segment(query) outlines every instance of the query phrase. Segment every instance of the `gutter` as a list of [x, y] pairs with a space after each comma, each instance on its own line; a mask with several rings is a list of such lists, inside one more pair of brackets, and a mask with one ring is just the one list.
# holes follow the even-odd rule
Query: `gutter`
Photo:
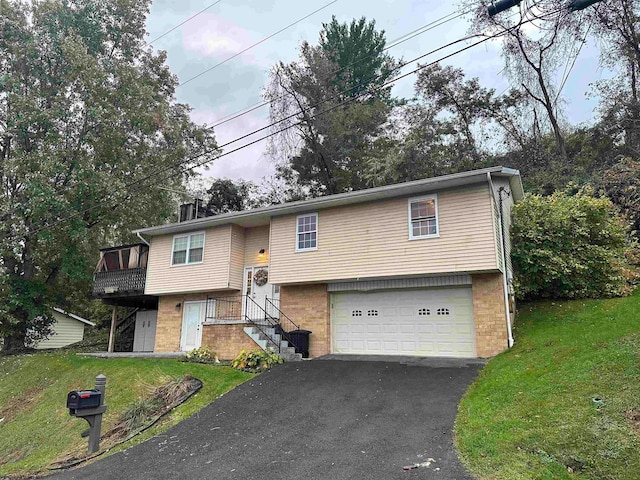
[[308, 212], [323, 209], [419, 194], [429, 191], [434, 191], [444, 188], [449, 188], [476, 183], [483, 183], [488, 173], [503, 176], [519, 175], [519, 171], [499, 166], [413, 181], [316, 198], [238, 212], [234, 212], [182, 222], [138, 229], [133, 232], [138, 232], [151, 236], [171, 234], [232, 223], [244, 226], [243, 222], [262, 220], [264, 225], [268, 224], [271, 217]]
[[139, 231], [135, 231], [136, 234], [141, 241], [145, 244], [150, 247], [150, 243], [145, 239], [144, 239]]
[[[502, 203], [501, 198], [498, 204], [499, 204], [499, 223], [501, 248], [503, 265], [503, 288], [506, 318], [508, 337], [508, 347], [511, 348], [514, 343], [509, 305], [509, 296], [507, 278], [507, 271], [506, 244], [504, 230], [504, 225]], [[496, 201], [494, 189], [490, 172], [487, 172], [487, 178], [492, 198], [494, 202]]]

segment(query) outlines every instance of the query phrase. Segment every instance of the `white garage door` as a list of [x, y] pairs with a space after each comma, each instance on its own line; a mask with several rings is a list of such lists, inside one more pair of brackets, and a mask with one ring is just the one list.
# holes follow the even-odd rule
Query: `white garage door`
[[391, 290], [379, 292], [365, 292], [333, 293], [331, 297], [333, 349], [334, 353], [358, 354], [469, 357], [475, 357], [475, 336], [471, 287], [458, 288], [407, 290]]

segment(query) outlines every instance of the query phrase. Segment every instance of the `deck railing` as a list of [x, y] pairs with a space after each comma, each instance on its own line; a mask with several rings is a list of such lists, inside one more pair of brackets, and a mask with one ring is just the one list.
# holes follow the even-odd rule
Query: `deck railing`
[[139, 267], [120, 270], [94, 272], [93, 294], [99, 297], [125, 295], [142, 294], [144, 293], [146, 278], [146, 268]]

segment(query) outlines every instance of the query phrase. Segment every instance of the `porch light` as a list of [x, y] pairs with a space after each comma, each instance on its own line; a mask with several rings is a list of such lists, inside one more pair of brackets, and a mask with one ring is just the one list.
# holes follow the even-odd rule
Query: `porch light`
[[265, 249], [260, 249], [259, 251], [259, 255], [260, 257], [264, 257], [265, 255]]

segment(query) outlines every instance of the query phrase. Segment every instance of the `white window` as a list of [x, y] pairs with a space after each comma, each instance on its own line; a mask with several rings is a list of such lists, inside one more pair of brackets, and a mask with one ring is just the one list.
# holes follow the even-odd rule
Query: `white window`
[[436, 195], [414, 199], [410, 199], [408, 203], [409, 211], [409, 239], [415, 239], [437, 237], [439, 233], [437, 214], [437, 200]]
[[200, 232], [187, 235], [175, 236], [173, 240], [172, 257], [171, 265], [181, 265], [201, 263], [203, 260], [203, 253], [205, 236], [204, 232]]
[[312, 214], [297, 216], [296, 251], [300, 251], [317, 250], [318, 217], [317, 212]]

